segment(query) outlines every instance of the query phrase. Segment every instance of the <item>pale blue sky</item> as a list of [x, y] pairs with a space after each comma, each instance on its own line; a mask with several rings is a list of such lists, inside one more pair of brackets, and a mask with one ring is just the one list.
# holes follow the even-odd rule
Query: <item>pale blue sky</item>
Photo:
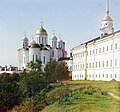
[[[4, 66], [5, 65], [18, 65], [18, 54], [17, 50], [21, 47], [21, 39], [23, 36], [23, 32], [26, 32], [28, 38], [31, 39], [32, 35], [34, 35], [36, 31], [40, 26], [41, 19], [42, 19], [44, 23], [43, 24], [44, 28], [47, 30], [49, 37], [52, 35], [52, 31], [55, 30], [55, 35], [61, 34], [61, 38], [66, 42], [66, 48], [68, 51], [75, 46], [76, 46], [82, 43], [98, 36], [99, 36], [100, 23], [105, 14], [105, 12], [106, 0], [0, 0], [0, 65]], [[119, 30], [120, 28], [120, 0], [110, 0], [110, 14], [114, 22], [114, 26], [115, 30]]]

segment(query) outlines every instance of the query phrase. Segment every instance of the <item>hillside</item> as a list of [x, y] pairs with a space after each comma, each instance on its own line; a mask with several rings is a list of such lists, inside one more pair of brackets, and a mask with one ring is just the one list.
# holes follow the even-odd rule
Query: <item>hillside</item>
[[118, 86], [118, 82], [110, 81], [112, 82], [94, 81], [70, 81], [65, 85], [59, 86], [54, 88], [53, 90], [48, 93], [47, 94], [46, 101], [49, 105], [41, 111], [44, 112], [119, 112], [119, 101], [118, 101], [114, 99], [106, 93], [109, 92], [110, 92], [116, 95], [120, 94], [119, 93]]

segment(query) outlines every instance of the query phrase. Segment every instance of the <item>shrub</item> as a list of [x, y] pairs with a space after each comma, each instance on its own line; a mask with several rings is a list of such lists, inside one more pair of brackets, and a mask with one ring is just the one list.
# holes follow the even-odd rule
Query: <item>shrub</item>
[[105, 91], [101, 91], [102, 96], [103, 95], [107, 95], [107, 92]]
[[69, 93], [69, 89], [65, 87], [66, 88], [59, 87], [57, 88], [56, 88], [52, 91], [48, 93], [47, 94], [45, 99], [46, 103], [51, 104], [52, 104], [57, 101], [64, 97], [65, 95]]
[[86, 87], [85, 89], [83, 89], [82, 93], [85, 94], [92, 95], [95, 91], [96, 93], [96, 89], [90, 86]]

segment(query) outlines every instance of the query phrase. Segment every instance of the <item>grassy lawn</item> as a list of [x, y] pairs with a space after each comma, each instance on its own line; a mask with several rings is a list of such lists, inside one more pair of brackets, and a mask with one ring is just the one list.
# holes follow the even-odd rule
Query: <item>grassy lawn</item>
[[119, 82], [111, 81], [107, 82], [109, 81], [88, 81], [82, 80], [84, 81], [68, 81], [68, 84], [74, 84], [72, 85], [76, 84], [89, 85], [97, 87], [105, 91], [114, 93], [114, 94], [119, 96], [120, 95], [119, 92], [120, 94], [119, 85], [120, 87], [119, 83], [120, 84]]
[[113, 82], [95, 81], [68, 81], [66, 85], [62, 85], [62, 86], [55, 87], [55, 89], [48, 93], [46, 100], [50, 104], [41, 112], [120, 112], [119, 109], [120, 111], [119, 101], [115, 100], [110, 96], [106, 93], [108, 92], [111, 92], [115, 94], [115, 95], [119, 95], [118, 84], [118, 82]]

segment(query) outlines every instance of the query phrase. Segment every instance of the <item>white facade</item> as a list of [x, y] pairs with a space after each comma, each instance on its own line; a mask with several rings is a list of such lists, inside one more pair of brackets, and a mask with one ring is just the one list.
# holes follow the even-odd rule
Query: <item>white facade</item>
[[86, 80], [84, 79], [93, 80], [102, 80], [109, 81], [113, 79], [120, 81], [120, 31], [118, 31], [109, 35], [105, 36], [102, 38], [99, 37], [94, 39], [89, 42], [87, 42], [83, 44], [73, 48], [72, 51], [73, 61], [72, 78], [74, 80]]
[[29, 42], [25, 34], [24, 37], [22, 40], [22, 49], [21, 47], [18, 51], [19, 61], [19, 70], [24, 70], [24, 69], [28, 70], [28, 63], [31, 61], [35, 62], [37, 60], [41, 60], [42, 62], [42, 68], [44, 71], [45, 66], [47, 63], [48, 62], [52, 59], [57, 61], [61, 58], [67, 57], [65, 49], [65, 41], [64, 43], [61, 39], [60, 44], [59, 46], [59, 41], [57, 41], [57, 38], [54, 34], [52, 37], [52, 45], [48, 45], [48, 35], [46, 31], [43, 27], [42, 25], [37, 31], [36, 34], [35, 41], [33, 38], [32, 40], [29, 44]]
[[98, 80], [109, 81], [115, 79], [116, 81], [120, 81], [120, 30], [115, 32], [114, 31], [113, 25], [113, 21], [109, 15], [109, 13], [108, 0], [107, 1], [106, 10], [106, 14], [101, 23], [100, 36], [94, 39], [75, 47], [71, 50], [73, 59], [72, 78], [72, 80], [86, 80], [84, 79], [91, 80]]

